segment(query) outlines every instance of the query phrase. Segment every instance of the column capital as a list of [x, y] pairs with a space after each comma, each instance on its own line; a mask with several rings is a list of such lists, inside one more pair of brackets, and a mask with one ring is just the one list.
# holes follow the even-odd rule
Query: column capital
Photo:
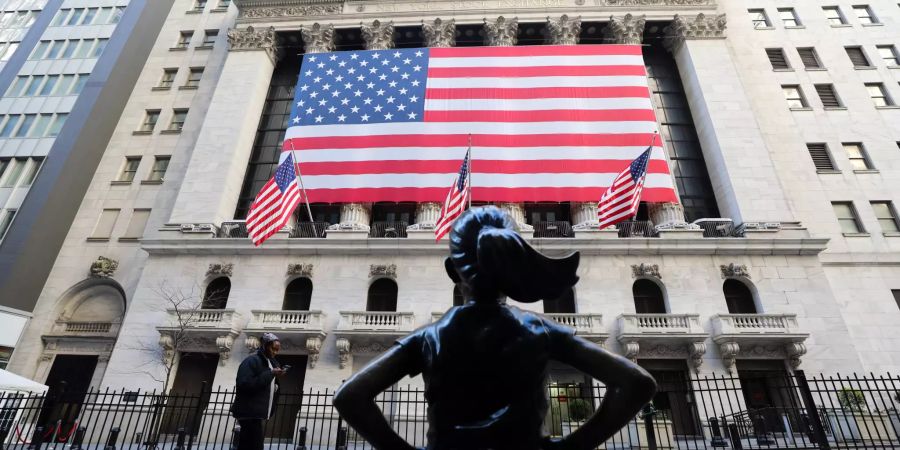
[[455, 46], [455, 19], [444, 21], [437, 17], [434, 21], [428, 22], [423, 22], [422, 29], [427, 47], [451, 47]]
[[335, 49], [335, 39], [334, 28], [332, 24], [323, 25], [315, 23], [311, 26], [301, 28], [302, 37], [304, 42], [304, 49], [305, 53], [321, 53], [330, 52]]
[[675, 15], [671, 24], [664, 29], [664, 45], [670, 52], [675, 53], [681, 46], [685, 40], [700, 39], [724, 39], [727, 25], [726, 14], [722, 14], [710, 16], [701, 13], [692, 18]]
[[604, 31], [605, 36], [618, 44], [641, 45], [646, 21], [646, 15], [634, 16], [630, 13], [620, 17], [611, 16], [610, 21]]
[[579, 37], [581, 30], [581, 17], [571, 18], [564, 14], [560, 18], [556, 19], [547, 18], [547, 28], [549, 32], [550, 43], [554, 45], [578, 45]]
[[279, 56], [278, 39], [274, 27], [270, 27], [260, 30], [255, 29], [252, 25], [246, 28], [240, 29], [237, 28], [228, 30], [227, 35], [230, 51], [245, 51], [264, 50], [273, 62], [273, 64], [277, 62]]
[[484, 20], [485, 44], [491, 46], [515, 46], [517, 42], [518, 22], [518, 18], [508, 19], [500, 15], [496, 20], [492, 21]]
[[365, 46], [367, 50], [386, 50], [394, 47], [394, 29], [393, 22], [389, 22], [383, 23], [376, 19], [371, 25], [365, 24], [361, 24], [361, 30], [362, 36], [365, 42]]

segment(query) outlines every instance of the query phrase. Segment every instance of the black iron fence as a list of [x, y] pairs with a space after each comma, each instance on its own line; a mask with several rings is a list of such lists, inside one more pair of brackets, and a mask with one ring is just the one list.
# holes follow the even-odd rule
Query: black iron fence
[[[755, 371], [732, 376], [692, 377], [680, 372], [654, 372], [660, 388], [652, 403], [600, 448], [611, 449], [747, 449], [768, 448], [827, 449], [900, 449], [900, 377], [888, 375], [807, 377], [801, 372], [791, 374], [773, 371]], [[236, 432], [235, 422], [228, 411], [233, 399], [233, 389], [207, 389], [204, 383], [197, 392], [163, 394], [158, 392], [122, 391], [57, 392], [43, 397], [8, 394], [0, 398], [0, 441], [6, 447], [39, 450], [46, 448], [72, 449], [223, 450], [231, 448]], [[267, 448], [288, 450], [371, 449], [339, 416], [332, 406], [333, 389], [311, 389], [279, 396], [273, 417], [265, 425]], [[550, 383], [547, 392], [551, 404], [543, 427], [547, 435], [564, 436], [580, 425], [598, 407], [606, 391], [602, 385], [587, 383]], [[427, 404], [420, 387], [394, 387], [376, 400], [392, 427], [411, 444], [421, 447], [425, 445]]]
[[575, 233], [568, 221], [540, 221], [533, 224], [534, 229], [533, 234], [533, 238], [575, 238]]

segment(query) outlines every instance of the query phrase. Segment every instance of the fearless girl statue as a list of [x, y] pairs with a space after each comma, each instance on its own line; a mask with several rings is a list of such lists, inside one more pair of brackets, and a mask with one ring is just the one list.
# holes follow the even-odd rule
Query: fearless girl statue
[[[578, 336], [571, 329], [541, 315], [504, 304], [505, 296], [522, 303], [557, 298], [577, 283], [578, 253], [559, 259], [542, 256], [517, 233], [510, 217], [495, 207], [472, 208], [457, 219], [450, 234], [450, 256], [444, 261], [448, 276], [459, 285], [467, 302], [448, 311], [441, 319], [406, 336], [348, 380], [335, 393], [334, 404], [347, 423], [378, 450], [406, 450], [415, 449], [392, 429], [374, 399], [405, 376], [423, 375], [428, 411], [427, 450], [490, 450], [594, 449], [634, 418], [640, 409], [651, 399], [657, 387], [652, 377], [636, 364]], [[601, 405], [582, 426], [563, 438], [544, 437], [542, 427], [548, 408], [546, 375], [550, 360], [559, 361], [584, 372], [605, 384], [606, 392]]]

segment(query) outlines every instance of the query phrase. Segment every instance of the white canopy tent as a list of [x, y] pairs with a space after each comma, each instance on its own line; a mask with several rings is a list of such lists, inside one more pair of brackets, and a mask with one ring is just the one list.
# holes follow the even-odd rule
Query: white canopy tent
[[40, 394], [44, 393], [48, 390], [47, 386], [2, 369], [0, 369], [0, 392], [19, 392], [24, 393], [28, 392]]

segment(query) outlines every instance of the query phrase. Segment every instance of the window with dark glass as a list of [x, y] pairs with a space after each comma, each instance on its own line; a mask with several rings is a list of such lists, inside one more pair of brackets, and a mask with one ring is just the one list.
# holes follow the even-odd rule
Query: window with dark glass
[[822, 67], [821, 62], [814, 48], [810, 47], [806, 48], [797, 48], [798, 53], [800, 57], [801, 61], [806, 69], [821, 69]]
[[222, 309], [226, 308], [231, 287], [231, 283], [229, 277], [220, 277], [213, 280], [207, 285], [202, 302], [201, 307], [203, 309]]
[[731, 279], [726, 279], [723, 285], [723, 290], [729, 314], [758, 314], [752, 292], [746, 284], [739, 280]]
[[393, 280], [385, 278], [374, 280], [368, 291], [366, 311], [396, 311], [397, 305], [397, 297], [398, 289], [397, 285]]
[[639, 279], [634, 282], [633, 287], [633, 295], [636, 313], [641, 314], [663, 314], [667, 313], [664, 297], [661, 288], [655, 282], [645, 279]]
[[769, 48], [765, 50], [771, 65], [774, 70], [789, 70], [790, 66], [787, 59], [783, 49], [781, 48]]
[[808, 143], [807, 147], [816, 169], [819, 170], [833, 171], [835, 168], [832, 159], [828, 153], [826, 144], [822, 143]]
[[814, 87], [822, 103], [825, 108], [839, 108], [843, 106], [832, 84], [816, 84]]
[[872, 67], [870, 62], [863, 49], [859, 46], [855, 46], [851, 47], [845, 47], [845, 50], [852, 64], [856, 68], [863, 68]]
[[313, 286], [312, 281], [308, 278], [302, 277], [293, 280], [286, 286], [283, 301], [282, 310], [291, 311], [308, 311], [311, 303], [311, 297]]
[[851, 202], [832, 202], [833, 209], [840, 225], [842, 233], [851, 234], [863, 233], [865, 231], [861, 223]]

